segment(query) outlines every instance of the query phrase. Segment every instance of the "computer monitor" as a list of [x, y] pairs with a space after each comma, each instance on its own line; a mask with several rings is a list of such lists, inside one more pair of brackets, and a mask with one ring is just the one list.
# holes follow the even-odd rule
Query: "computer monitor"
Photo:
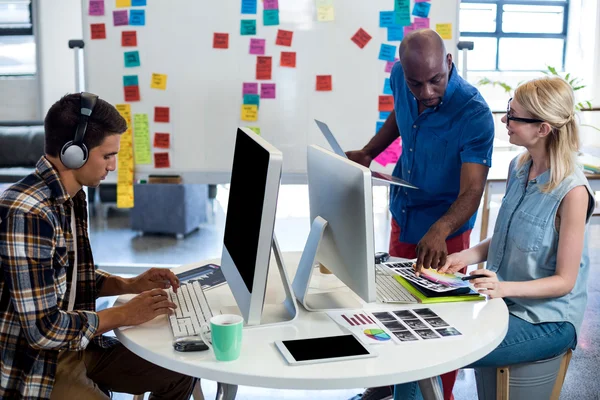
[[371, 173], [369, 169], [320, 147], [312, 145], [308, 147], [307, 161], [308, 183], [310, 206], [310, 217], [313, 224], [293, 286], [296, 297], [309, 309], [338, 308], [334, 306], [316, 305], [311, 307], [307, 302], [307, 288], [310, 282], [310, 275], [316, 260], [322, 264], [366, 302], [376, 302], [372, 182]]
[[295, 315], [295, 303], [287, 276], [280, 259], [279, 250], [274, 239], [274, 229], [277, 201], [282, 169], [282, 153], [260, 136], [247, 128], [238, 128], [236, 138], [224, 235], [221, 268], [233, 294], [239, 309], [247, 325], [260, 325], [267, 282], [272, 243], [275, 243], [275, 255], [279, 265], [287, 296], [285, 305], [290, 314]]

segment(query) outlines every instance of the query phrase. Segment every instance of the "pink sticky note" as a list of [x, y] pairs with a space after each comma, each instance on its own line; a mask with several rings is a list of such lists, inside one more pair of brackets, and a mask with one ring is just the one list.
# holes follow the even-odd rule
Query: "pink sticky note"
[[245, 83], [247, 82], [243, 83], [243, 95], [250, 94], [258, 94], [258, 83]]
[[127, 25], [129, 24], [128, 11], [126, 10], [116, 10], [114, 11], [113, 12], [113, 18], [114, 26], [120, 26]]
[[250, 54], [259, 55], [264, 55], [265, 53], [265, 39], [257, 39], [254, 38], [250, 39], [250, 47], [249, 52]]
[[392, 62], [388, 61], [386, 62], [385, 71], [386, 73], [390, 73], [394, 65], [399, 59], [398, 58], [394, 58], [396, 59]]
[[373, 160], [385, 167], [389, 164], [392, 164], [397, 162], [400, 156], [402, 148], [401, 145], [400, 138], [398, 138]]
[[415, 29], [417, 30], [420, 29], [426, 29], [430, 28], [430, 19], [428, 18], [415, 17], [414, 20], [413, 24]]
[[405, 36], [409, 33], [416, 30], [415, 24], [413, 23], [409, 25], [404, 27], [404, 36]]
[[276, 84], [272, 83], [262, 83], [261, 86], [261, 96], [260, 94], [261, 99], [275, 99], [276, 97]]
[[279, 9], [278, 4], [278, 0], [264, 0], [263, 3], [264, 9], [266, 10], [270, 10], [268, 9], [274, 10]]
[[89, 15], [92, 16], [101, 16], [105, 15], [104, 2], [104, 0], [90, 0], [89, 3]]

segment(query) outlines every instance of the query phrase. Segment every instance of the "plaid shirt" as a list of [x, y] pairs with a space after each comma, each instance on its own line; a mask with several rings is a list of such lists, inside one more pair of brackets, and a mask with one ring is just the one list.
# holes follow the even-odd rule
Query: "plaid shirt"
[[[87, 232], [87, 211], [85, 193], [81, 190], [72, 200], [66, 191], [55, 168], [46, 158], [42, 157], [38, 162], [35, 172], [8, 188], [0, 197], [0, 326], [0, 398], [49, 399], [54, 382], [59, 350], [84, 350], [97, 331], [99, 320], [95, 308], [95, 301], [107, 273], [95, 269]], [[76, 297], [74, 311], [67, 312], [74, 258], [70, 218], [71, 210], [75, 210], [78, 259]], [[100, 336], [92, 339], [103, 348], [114, 344], [113, 340]]]

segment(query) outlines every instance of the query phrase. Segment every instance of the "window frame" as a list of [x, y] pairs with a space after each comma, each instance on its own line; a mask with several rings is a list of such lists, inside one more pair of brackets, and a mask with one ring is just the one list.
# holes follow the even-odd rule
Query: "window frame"
[[[562, 63], [559, 67], [560, 71], [564, 71], [565, 65], [567, 38], [570, 0], [473, 0], [461, 0], [461, 3], [488, 4], [496, 4], [496, 26], [495, 32], [477, 32], [461, 31], [460, 36], [466, 39], [471, 38], [496, 38], [496, 52], [495, 69], [489, 71], [502, 72], [519, 72], [538, 71], [536, 70], [503, 70], [499, 69], [500, 59], [500, 38], [528, 38], [543, 39], [550, 38], [563, 40]], [[522, 33], [516, 32], [506, 33], [502, 31], [503, 5], [554, 6], [564, 6], [562, 33]]]
[[29, 0], [29, 18], [30, 28], [12, 28], [0, 27], [0, 36], [34, 36], [33, 25], [34, 21], [33, 16], [33, 5], [32, 7], [33, 0]]

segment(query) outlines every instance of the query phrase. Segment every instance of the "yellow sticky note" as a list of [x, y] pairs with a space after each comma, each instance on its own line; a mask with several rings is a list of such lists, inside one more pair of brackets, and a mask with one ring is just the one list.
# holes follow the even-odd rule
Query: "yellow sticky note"
[[324, 6], [322, 7], [318, 7], [317, 10], [317, 20], [320, 22], [325, 22], [334, 21], [335, 18], [334, 13], [334, 7], [332, 6]]
[[164, 74], [153, 73], [152, 75], [151, 84], [151, 88], [155, 89], [166, 90], [167, 82], [167, 76], [168, 75]]
[[249, 129], [253, 131], [257, 134], [260, 135], [261, 133], [260, 127], [248, 127]]
[[326, 7], [333, 6], [333, 0], [316, 0], [316, 6], [317, 8], [322, 7]]
[[443, 39], [452, 39], [452, 23], [445, 23], [443, 24], [436, 24], [436, 31], [442, 38]]
[[258, 106], [256, 105], [242, 105], [241, 108], [241, 119], [245, 121], [257, 121], [258, 117]]
[[131, 0], [116, 0], [116, 8], [122, 8], [131, 7]]
[[121, 192], [118, 187], [117, 191], [117, 208], [133, 208], [134, 204], [133, 184], [125, 186], [121, 187]]
[[129, 104], [116, 104], [115, 107], [119, 113], [127, 122], [128, 126], [132, 125], [131, 124], [131, 105]]

